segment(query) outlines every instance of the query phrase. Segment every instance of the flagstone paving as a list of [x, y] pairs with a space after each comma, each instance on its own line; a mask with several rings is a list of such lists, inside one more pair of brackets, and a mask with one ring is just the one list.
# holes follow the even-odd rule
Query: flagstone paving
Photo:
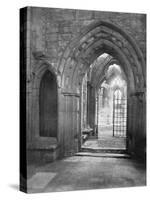
[[102, 157], [80, 156], [72, 156], [64, 159], [55, 161], [55, 162], [43, 165], [33, 166], [35, 165], [28, 165], [28, 193], [41, 192], [54, 192], [63, 191], [84, 190], [90, 189], [111, 188], [121, 187], [140, 186], [144, 186], [146, 183], [146, 174], [144, 165], [134, 160], [126, 158]]

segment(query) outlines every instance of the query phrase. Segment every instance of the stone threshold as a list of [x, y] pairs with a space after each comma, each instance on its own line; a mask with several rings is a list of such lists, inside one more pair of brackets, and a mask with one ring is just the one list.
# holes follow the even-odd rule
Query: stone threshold
[[97, 157], [102, 157], [117, 158], [130, 158], [130, 155], [121, 153], [99, 153], [85, 152], [79, 152], [74, 155], [78, 156], [82, 156]]
[[126, 149], [124, 148], [120, 149], [122, 148], [92, 148], [86, 147], [88, 148], [82, 147], [81, 150], [81, 152], [85, 152], [96, 153], [116, 153], [121, 154], [119, 153], [123, 154], [121, 153], [126, 153]]

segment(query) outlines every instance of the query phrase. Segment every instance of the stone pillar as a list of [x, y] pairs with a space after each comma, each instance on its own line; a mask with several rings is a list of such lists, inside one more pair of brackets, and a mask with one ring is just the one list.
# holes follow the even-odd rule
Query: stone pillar
[[136, 99], [136, 130], [135, 145], [134, 150], [135, 156], [143, 160], [145, 160], [146, 156], [146, 104], [145, 93], [143, 91], [139, 91], [135, 93]]
[[130, 96], [128, 99], [128, 108], [127, 131], [127, 148], [129, 153], [136, 157], [138, 157], [141, 159], [145, 159], [146, 149], [146, 110], [145, 93], [141, 91], [142, 92], [136, 92], [130, 95]]
[[87, 84], [87, 124], [90, 125], [90, 100], [91, 94], [90, 96], [91, 92], [91, 89], [92, 87], [90, 83], [88, 81]]
[[95, 88], [90, 85], [89, 87], [88, 85], [89, 90], [88, 91], [88, 122], [91, 128], [95, 129], [95, 101], [96, 103], [95, 98]]
[[132, 95], [133, 96], [128, 95], [127, 104], [127, 147], [128, 153], [133, 154], [134, 154], [135, 139], [136, 131], [136, 122], [135, 124], [136, 116], [136, 100], [134, 96]]
[[83, 81], [82, 88], [82, 127], [83, 129], [87, 127], [88, 123], [87, 119], [88, 119], [87, 109], [88, 105], [86, 104], [88, 104], [87, 91], [87, 76], [85, 76]]
[[74, 155], [79, 150], [80, 136], [80, 122], [79, 107], [80, 95], [76, 93], [69, 91], [63, 91], [60, 96], [59, 101], [59, 141], [61, 152], [61, 154], [65, 156]]

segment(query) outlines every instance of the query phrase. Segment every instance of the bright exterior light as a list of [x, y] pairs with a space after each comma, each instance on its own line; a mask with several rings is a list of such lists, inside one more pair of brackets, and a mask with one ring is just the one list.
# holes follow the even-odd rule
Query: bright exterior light
[[121, 87], [125, 87], [126, 85], [125, 81], [123, 80], [118, 76], [112, 80], [110, 84], [112, 88], [116, 86]]

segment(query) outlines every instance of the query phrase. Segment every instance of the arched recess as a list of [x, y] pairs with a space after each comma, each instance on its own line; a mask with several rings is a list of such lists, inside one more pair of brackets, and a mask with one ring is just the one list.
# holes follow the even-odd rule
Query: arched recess
[[48, 70], [46, 70], [41, 80], [40, 86], [39, 103], [39, 114], [40, 120], [39, 118], [40, 124], [40, 136], [43, 137], [52, 137], [57, 138], [57, 98], [57, 86], [56, 79], [52, 72], [51, 72]]
[[[62, 99], [66, 94], [67, 98], [63, 100], [67, 110], [63, 112], [65, 113], [70, 112], [77, 116], [78, 114], [78, 109], [74, 110], [75, 105], [73, 99], [76, 99], [76, 107], [80, 107], [78, 105], [80, 101], [80, 87], [84, 76], [90, 66], [97, 57], [104, 53], [107, 53], [117, 60], [119, 64], [122, 68], [127, 77], [128, 89], [128, 120], [128, 136], [130, 141], [128, 149], [132, 151], [133, 144], [135, 146], [136, 140], [134, 135], [141, 134], [146, 134], [139, 131], [143, 132], [142, 128], [145, 126], [143, 120], [139, 125], [136, 119], [137, 113], [140, 113], [142, 118], [144, 114], [144, 108], [142, 108], [144, 103], [145, 85], [145, 62], [144, 58], [140, 49], [132, 37], [119, 27], [113, 24], [104, 21], [100, 21], [90, 25], [86, 28], [82, 30], [80, 35], [75, 38], [67, 47], [60, 61], [58, 69], [61, 75]], [[79, 124], [79, 132], [74, 131], [69, 127], [68, 123], [64, 121], [64, 129], [63, 133], [67, 139], [68, 134], [73, 144], [74, 137], [79, 139], [79, 137], [75, 137], [75, 135], [80, 135], [80, 116], [78, 121], [73, 121], [73, 117], [69, 119], [72, 126], [73, 123], [76, 128]], [[142, 99], [141, 104], [141, 110], [139, 110], [139, 98]], [[67, 140], [66, 142], [64, 138], [64, 146], [68, 145], [67, 144]], [[74, 152], [76, 151], [74, 148]]]
[[[28, 148], [31, 149], [50, 149], [52, 146], [55, 147], [58, 145], [59, 136], [58, 131], [58, 107], [55, 105], [58, 105], [58, 82], [57, 75], [51, 64], [47, 62], [42, 60], [37, 60], [35, 66], [33, 70], [30, 82], [28, 84], [28, 93], [29, 93], [27, 102], [28, 106], [28, 112], [27, 110], [28, 116], [28, 123], [27, 121], [28, 127]], [[55, 107], [54, 110], [50, 110], [51, 106], [50, 107], [47, 105], [49, 110], [51, 112], [56, 111], [51, 122], [50, 118], [50, 115], [47, 116], [47, 120], [51, 123], [55, 124], [52, 130], [49, 130], [49, 133], [41, 133], [40, 131], [41, 127], [41, 118], [44, 116], [40, 116], [41, 114], [40, 104], [44, 103], [41, 101], [44, 101], [48, 105], [48, 101], [56, 102], [54, 103]], [[47, 99], [47, 100], [42, 99], [43, 94]], [[48, 108], [44, 107], [45, 111]], [[54, 96], [52, 99], [52, 94], [52, 92]], [[51, 84], [53, 81], [53, 87]], [[48, 93], [46, 95], [46, 89]], [[53, 133], [52, 132], [50, 133], [53, 129]], [[54, 130], [55, 128], [56, 130], [55, 132]]]

